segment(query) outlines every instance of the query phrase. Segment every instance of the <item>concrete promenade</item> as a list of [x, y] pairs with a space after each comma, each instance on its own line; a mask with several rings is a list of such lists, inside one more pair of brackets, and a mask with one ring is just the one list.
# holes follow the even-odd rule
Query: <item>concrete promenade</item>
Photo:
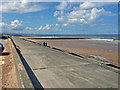
[[[111, 70], [105, 68], [101, 66], [76, 57], [68, 55], [59, 51], [46, 47], [43, 46], [35, 43], [29, 42], [14, 36], [13, 39], [16, 45], [18, 45], [20, 50], [21, 59], [24, 59], [25, 64], [24, 64], [28, 71], [31, 70], [34, 74], [35, 75], [30, 78], [34, 81], [34, 80], [38, 80], [32, 84], [40, 84], [41, 87], [41, 84], [43, 88], [112, 88], [118, 88], [118, 73], [115, 72]], [[28, 67], [30, 68], [27, 68]]]

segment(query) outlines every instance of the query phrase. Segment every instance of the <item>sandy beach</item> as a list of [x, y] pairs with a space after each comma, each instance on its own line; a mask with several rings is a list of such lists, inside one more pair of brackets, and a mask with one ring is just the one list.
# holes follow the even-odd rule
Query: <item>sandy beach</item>
[[65, 50], [76, 53], [81, 55], [85, 55], [87, 56], [92, 55], [99, 56], [105, 58], [110, 62], [116, 64], [118, 64], [118, 55], [119, 49], [118, 51], [118, 46], [117, 44], [107, 43], [93, 42], [93, 41], [73, 39], [33, 39], [35, 38], [30, 39], [26, 37], [21, 37], [26, 39], [29, 40], [39, 43], [43, 44], [41, 43], [46, 42], [47, 42], [48, 46], [50, 46]]

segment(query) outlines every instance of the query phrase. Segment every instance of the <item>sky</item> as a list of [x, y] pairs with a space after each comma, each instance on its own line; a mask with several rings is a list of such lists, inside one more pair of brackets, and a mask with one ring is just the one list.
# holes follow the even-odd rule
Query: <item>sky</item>
[[117, 34], [118, 32], [118, 3], [116, 2], [87, 2], [89, 1], [83, 2], [28, 2], [24, 1], [18, 2], [13, 1], [15, 2], [4, 2], [0, 3], [0, 18], [1, 18], [0, 22], [0, 26], [2, 33], [13, 34], [58, 34], [74, 35], [79, 34], [83, 34], [87, 35], [92, 34]]

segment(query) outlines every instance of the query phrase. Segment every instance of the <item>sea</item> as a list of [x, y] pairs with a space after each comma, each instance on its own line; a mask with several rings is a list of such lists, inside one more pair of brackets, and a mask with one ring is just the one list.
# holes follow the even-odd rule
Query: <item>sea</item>
[[32, 36], [36, 38], [39, 38], [42, 39], [40, 38], [45, 39], [75, 39], [84, 40], [96, 42], [107, 43], [120, 44], [120, 35], [57, 35], [53, 34], [55, 35], [29, 35]]

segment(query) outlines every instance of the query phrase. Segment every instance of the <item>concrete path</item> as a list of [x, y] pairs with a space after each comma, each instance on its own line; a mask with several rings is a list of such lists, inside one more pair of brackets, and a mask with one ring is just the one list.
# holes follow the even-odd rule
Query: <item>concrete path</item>
[[23, 57], [28, 64], [35, 75], [43, 87], [44, 88], [112, 88], [118, 88], [118, 73], [114, 72], [96, 64], [88, 62], [79, 58], [74, 57], [52, 49], [47, 47], [42, 46], [38, 44], [26, 41], [17, 37], [13, 37], [13, 39], [16, 45], [18, 45], [20, 48], [21, 53]]

